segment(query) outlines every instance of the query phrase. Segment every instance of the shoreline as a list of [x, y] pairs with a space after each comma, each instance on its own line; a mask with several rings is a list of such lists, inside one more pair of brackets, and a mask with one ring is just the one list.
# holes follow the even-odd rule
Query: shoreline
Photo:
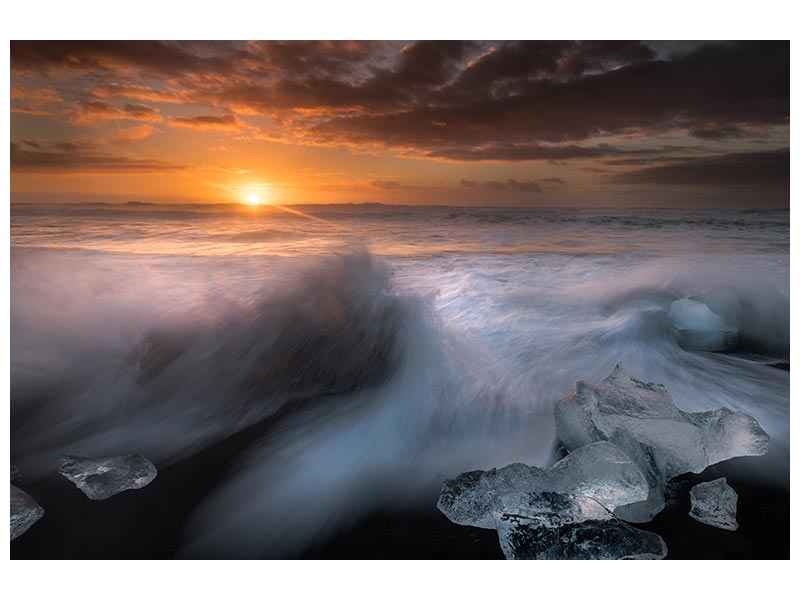
[[[222, 457], [197, 456], [163, 469], [157, 478], [145, 488], [125, 492], [101, 502], [89, 500], [67, 480], [56, 474], [41, 481], [25, 483], [24, 473], [16, 482], [45, 508], [45, 516], [11, 544], [11, 559], [134, 559], [213, 558], [182, 553], [183, 530], [194, 510], [210, 494], [231, 464]], [[660, 534], [669, 548], [667, 559], [789, 559], [789, 488], [755, 481], [747, 476], [748, 463], [761, 457], [744, 457], [709, 467], [701, 474], [684, 475], [673, 480], [665, 509], [650, 522], [633, 526]], [[447, 560], [504, 559], [495, 530], [455, 525], [437, 510], [434, 498], [429, 508], [383, 509], [362, 516], [324, 540], [312, 545], [296, 556], [278, 556], [263, 553], [250, 559], [420, 559]], [[737, 516], [739, 528], [733, 533], [702, 524], [689, 517], [689, 489], [697, 483], [726, 476], [739, 496]]]

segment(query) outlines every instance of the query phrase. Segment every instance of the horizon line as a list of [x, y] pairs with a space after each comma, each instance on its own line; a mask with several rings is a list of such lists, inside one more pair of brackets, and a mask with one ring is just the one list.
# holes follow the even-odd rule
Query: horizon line
[[283, 206], [319, 206], [323, 207], [340, 206], [374, 206], [408, 208], [472, 208], [510, 209], [514, 208], [527, 209], [555, 209], [559, 210], [578, 209], [644, 209], [677, 210], [773, 210], [789, 211], [791, 207], [725, 206], [704, 205], [700, 206], [631, 205], [519, 205], [437, 204], [407, 204], [376, 202], [324, 202], [302, 203], [266, 203], [255, 205], [244, 202], [174, 202], [130, 201], [53, 201], [17, 200], [11, 199], [9, 205], [88, 206], [96, 205], [122, 207], [127, 206], [167, 207], [172, 206], [211, 207], [241, 207], [252, 210], [274, 207], [279, 208]]

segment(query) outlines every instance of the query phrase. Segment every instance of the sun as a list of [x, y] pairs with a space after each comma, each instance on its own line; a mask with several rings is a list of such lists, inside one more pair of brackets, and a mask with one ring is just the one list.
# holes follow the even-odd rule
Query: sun
[[256, 205], [260, 204], [260, 199], [259, 195], [255, 192], [250, 192], [247, 198], [248, 203], [252, 205]]

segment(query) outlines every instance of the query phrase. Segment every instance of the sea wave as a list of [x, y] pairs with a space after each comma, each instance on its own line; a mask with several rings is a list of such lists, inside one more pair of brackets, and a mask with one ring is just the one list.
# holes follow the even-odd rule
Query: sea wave
[[[284, 555], [298, 551], [367, 511], [389, 505], [433, 506], [442, 480], [464, 470], [521, 462], [546, 466], [556, 450], [551, 406], [572, 390], [577, 379], [599, 382], [618, 361], [643, 380], [665, 383], [681, 409], [697, 411], [726, 406], [753, 414], [772, 437], [770, 455], [756, 476], [782, 480], [788, 477], [788, 373], [770, 365], [788, 358], [788, 257], [752, 252], [654, 258], [635, 254], [574, 255], [493, 253], [379, 258], [353, 240], [324, 256], [153, 256], [13, 247], [12, 252], [12, 459], [29, 478], [48, 477], [61, 452], [97, 456], [139, 451], [163, 469], [212, 452], [224, 465], [225, 476], [197, 509], [186, 533], [185, 555]], [[674, 318], [672, 304], [682, 300], [701, 303], [738, 333], [736, 344], [718, 353], [688, 347]]]

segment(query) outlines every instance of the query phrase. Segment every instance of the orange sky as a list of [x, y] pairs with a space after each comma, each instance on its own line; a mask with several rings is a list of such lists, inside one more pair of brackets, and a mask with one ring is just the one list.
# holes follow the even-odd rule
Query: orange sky
[[64, 201], [243, 202], [250, 198], [276, 203], [375, 202], [408, 204], [749, 206], [788, 207], [788, 43], [493, 42], [12, 42], [11, 133], [12, 201]]

